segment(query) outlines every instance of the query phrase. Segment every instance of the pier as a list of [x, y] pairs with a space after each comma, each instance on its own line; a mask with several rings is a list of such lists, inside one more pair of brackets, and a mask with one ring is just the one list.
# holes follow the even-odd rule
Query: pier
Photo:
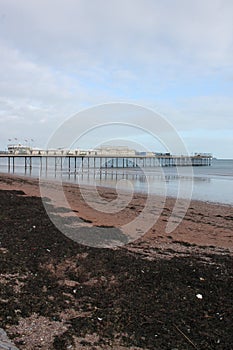
[[112, 168], [116, 169], [123, 168], [152, 168], [161, 166], [161, 167], [184, 166], [210, 166], [212, 161], [212, 156], [208, 155], [200, 154], [192, 156], [178, 156], [166, 154], [154, 155], [131, 155], [127, 156], [117, 155], [77, 155], [66, 153], [57, 152], [46, 154], [40, 154], [39, 152], [36, 154], [14, 154], [6, 152], [4, 153], [0, 153], [0, 162], [5, 159], [5, 163], [8, 167], [8, 171], [14, 170], [17, 165], [23, 166], [27, 169], [31, 169], [35, 166], [47, 171], [48, 168], [57, 171], [65, 170], [69, 172], [77, 172], [81, 170], [96, 169], [107, 169]]

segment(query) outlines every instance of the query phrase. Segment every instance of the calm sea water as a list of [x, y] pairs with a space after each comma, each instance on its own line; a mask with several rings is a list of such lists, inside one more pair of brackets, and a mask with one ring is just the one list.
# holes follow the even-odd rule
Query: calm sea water
[[60, 164], [57, 164], [57, 172], [54, 171], [54, 162], [48, 165], [48, 169], [46, 173], [44, 163], [40, 172], [39, 160], [33, 158], [33, 165], [31, 171], [29, 167], [25, 170], [24, 159], [16, 159], [14, 172], [12, 166], [9, 173], [6, 161], [8, 160], [0, 159], [0, 172], [27, 176], [48, 178], [50, 179], [62, 177], [62, 181], [80, 184], [96, 185], [114, 188], [118, 188], [126, 190], [133, 190], [137, 192], [146, 193], [148, 192], [160, 195], [166, 193], [167, 196], [177, 197], [178, 196], [185, 198], [190, 197], [190, 190], [192, 193], [192, 199], [229, 204], [233, 205], [233, 159], [229, 160], [221, 160], [213, 159], [212, 166], [191, 167], [164, 167], [137, 169], [138, 168], [124, 169], [110, 169], [83, 171], [79, 170], [76, 174], [72, 171], [68, 174], [66, 161], [62, 164], [62, 171]]

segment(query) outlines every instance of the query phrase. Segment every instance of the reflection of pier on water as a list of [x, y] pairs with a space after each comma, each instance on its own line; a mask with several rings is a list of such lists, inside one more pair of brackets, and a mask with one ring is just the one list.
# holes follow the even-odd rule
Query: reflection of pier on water
[[61, 171], [47, 172], [41, 173], [41, 177], [50, 178], [62, 177], [64, 181], [68, 180], [72, 182], [85, 183], [90, 183], [94, 181], [104, 182], [109, 181], [116, 182], [120, 180], [128, 180], [128, 181], [144, 183], [151, 182], [170, 182], [185, 181], [206, 182], [210, 182], [211, 180], [209, 177], [195, 176], [180, 174], [182, 173], [168, 174], [164, 173], [161, 167], [160, 171], [157, 170], [155, 174], [153, 171], [147, 172], [142, 169], [138, 168], [133, 170], [127, 169], [126, 171], [122, 171], [122, 169], [100, 169], [96, 170], [90, 169], [81, 169], [78, 171], [68, 172], [70, 171]]

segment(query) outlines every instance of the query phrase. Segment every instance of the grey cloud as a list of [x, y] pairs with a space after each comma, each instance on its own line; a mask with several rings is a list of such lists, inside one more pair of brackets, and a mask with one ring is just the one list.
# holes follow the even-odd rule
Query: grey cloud
[[123, 63], [125, 59], [142, 64], [155, 62], [175, 64], [185, 60], [186, 65], [195, 61], [215, 66], [220, 64], [228, 65], [232, 56], [232, 25], [231, 14], [233, 10], [233, 3], [226, 1], [175, 1], [171, 2], [145, 1], [97, 1], [93, 2], [79, 1], [38, 1], [30, 2], [23, 0], [19, 2], [15, 1], [3, 1], [2, 10], [6, 17], [2, 25], [2, 35], [14, 44], [19, 44], [22, 49], [29, 52], [33, 51], [37, 59], [50, 59], [51, 64], [60, 64], [70, 58], [72, 64], [83, 64], [87, 61], [93, 62], [98, 61], [108, 63], [119, 62]]
[[[228, 97], [211, 95], [207, 96], [185, 97], [185, 86], [183, 99], [180, 95], [175, 102], [169, 101], [169, 93], [166, 100], [160, 101], [159, 94], [176, 89], [177, 82], [190, 81], [198, 76], [202, 78], [218, 77], [222, 80], [226, 80], [233, 76], [232, 62], [233, 54], [233, 26], [232, 22], [233, 2], [225, 0], [187, 1], [182, 0], [170, 1], [141, 0], [115, 1], [98, 0], [94, 1], [76, 0], [65, 1], [61, 0], [40, 1], [14, 0], [1, 0], [0, 17], [0, 77], [0, 119], [8, 122], [8, 126], [0, 130], [0, 135], [3, 140], [7, 132], [23, 133], [26, 128], [30, 134], [36, 133], [43, 140], [67, 117], [82, 108], [100, 103], [119, 100], [129, 101], [154, 106], [156, 110], [168, 116], [169, 120], [181, 131], [189, 130], [196, 127], [201, 120], [204, 128], [217, 129], [221, 125], [228, 130], [232, 124], [232, 110], [231, 93]], [[16, 118], [21, 118], [19, 123]]]

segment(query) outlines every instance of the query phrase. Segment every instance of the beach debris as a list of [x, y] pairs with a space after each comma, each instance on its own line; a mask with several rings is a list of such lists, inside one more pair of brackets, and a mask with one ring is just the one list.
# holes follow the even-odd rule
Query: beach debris
[[21, 310], [19, 309], [15, 309], [14, 311], [16, 314], [21, 313]]
[[37, 226], [33, 225], [32, 228], [35, 229], [36, 227]]
[[202, 277], [198, 278], [201, 280], [199, 281], [204, 281], [206, 280]]
[[185, 338], [187, 342], [191, 344], [193, 347], [194, 348], [198, 350], [197, 346], [196, 346], [188, 336], [181, 331], [183, 330], [181, 330], [174, 324], [173, 323], [174, 328]]
[[197, 295], [196, 293], [196, 297], [199, 299], [203, 299], [203, 298], [202, 294], [198, 293]]
[[101, 321], [103, 320], [103, 318], [97, 317], [98, 320]]
[[223, 319], [222, 315], [218, 312], [216, 314], [219, 318], [219, 320], [223, 320]]

